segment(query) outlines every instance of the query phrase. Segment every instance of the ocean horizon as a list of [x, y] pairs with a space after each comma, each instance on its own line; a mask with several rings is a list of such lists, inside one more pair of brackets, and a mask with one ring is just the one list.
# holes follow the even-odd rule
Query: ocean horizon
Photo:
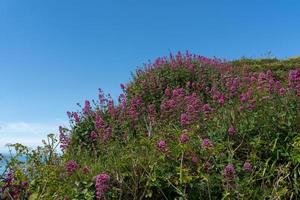
[[[5, 161], [3, 160], [1, 160], [0, 165], [0, 176], [2, 174], [4, 169], [5, 169]], [[9, 156], [9, 152], [8, 151], [6, 152], [0, 152], [0, 154], [4, 156], [5, 157]]]
[[[0, 165], [0, 176], [2, 174], [5, 169], [6, 165], [5, 160], [1, 160]], [[0, 154], [4, 156], [6, 158], [8, 158], [12, 155], [8, 152], [10, 151], [5, 151], [7, 152], [0, 152]], [[22, 156], [18, 159], [23, 160], [24, 159], [25, 161], [25, 156]]]

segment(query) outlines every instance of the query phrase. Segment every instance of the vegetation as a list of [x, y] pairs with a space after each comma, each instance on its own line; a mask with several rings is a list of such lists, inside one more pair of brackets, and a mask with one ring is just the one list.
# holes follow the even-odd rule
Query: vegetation
[[[32, 150], [19, 144], [12, 145], [16, 152], [7, 162], [6, 169], [3, 173], [0, 185], [0, 199], [54, 199], [58, 200], [77, 199], [241, 199], [300, 199], [300, 58], [293, 58], [285, 60], [269, 59], [244, 59], [228, 62], [180, 52], [175, 55], [159, 58], [137, 70], [129, 84], [120, 84], [123, 91], [117, 102], [100, 90], [98, 100], [88, 101], [76, 112], [67, 112], [70, 122], [70, 127], [60, 127], [59, 143], [54, 135], [50, 135], [42, 147]], [[26, 161], [20, 161], [18, 157], [26, 155]], [[59, 144], [62, 154], [56, 149]]]

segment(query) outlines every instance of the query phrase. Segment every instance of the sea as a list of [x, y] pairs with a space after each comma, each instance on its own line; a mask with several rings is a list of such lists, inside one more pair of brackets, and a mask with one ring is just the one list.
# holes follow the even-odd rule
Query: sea
[[[1, 160], [0, 163], [0, 177], [5, 169], [6, 162], [3, 160]], [[10, 158], [10, 154], [5, 152], [3, 153], [2, 151], [0, 154], [4, 156], [6, 158]], [[24, 161], [26, 158], [23, 156], [19, 158], [19, 160]]]
[[[0, 176], [1, 176], [5, 168], [5, 164], [6, 164], [4, 160], [1, 160], [0, 163]], [[1, 151], [0, 155], [1, 154], [5, 157], [7, 158], [9, 155], [8, 153], [2, 153]]]

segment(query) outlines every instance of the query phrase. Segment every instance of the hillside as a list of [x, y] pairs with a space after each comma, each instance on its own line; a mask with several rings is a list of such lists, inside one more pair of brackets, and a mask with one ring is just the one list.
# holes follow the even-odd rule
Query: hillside
[[[44, 142], [44, 146], [32, 151], [20, 144], [13, 145], [18, 154], [7, 165], [0, 182], [0, 199], [54, 199], [58, 200], [77, 199], [221, 199], [300, 199], [300, 98], [300, 57], [281, 60], [273, 58], [263, 59], [242, 59], [228, 62], [215, 58], [207, 58], [199, 55], [179, 53], [160, 58], [137, 69], [129, 83], [120, 85], [123, 91], [116, 102], [108, 95], [99, 90], [98, 99], [92, 101], [86, 100], [78, 111], [67, 112], [70, 122], [70, 127], [60, 127], [59, 141], [52, 135]], [[24, 155], [29, 159], [25, 162], [20, 162], [17, 158]], [[58, 144], [63, 153], [59, 154], [57, 150]]]

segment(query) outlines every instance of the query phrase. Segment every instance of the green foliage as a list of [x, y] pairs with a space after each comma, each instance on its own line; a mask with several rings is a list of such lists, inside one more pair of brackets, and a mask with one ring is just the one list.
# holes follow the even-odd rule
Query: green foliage
[[[283, 60], [273, 59], [243, 59], [224, 64], [220, 60], [178, 55], [174, 58], [157, 60], [157, 64], [138, 71], [124, 89], [125, 103], [120, 100], [118, 104], [113, 104], [109, 98], [92, 106], [87, 102], [78, 118], [71, 114], [70, 127], [61, 129], [61, 144], [67, 145], [60, 154], [57, 150], [58, 142], [54, 135], [50, 134], [42, 147], [32, 150], [20, 144], [9, 146], [14, 149], [8, 159], [0, 156], [0, 160], [6, 160], [7, 164], [2, 177], [6, 177], [10, 170], [13, 174], [12, 187], [7, 187], [0, 198], [9, 199], [11, 188], [18, 188], [23, 194], [16, 195], [14, 199], [52, 199], [61, 200], [102, 199], [262, 199], [300, 199], [300, 103], [296, 88], [291, 83], [290, 69], [299, 69], [300, 58]], [[109, 174], [108, 186], [97, 179], [99, 174]], [[24, 181], [28, 182], [28, 187], [18, 186]], [[5, 188], [6, 181], [1, 181], [0, 187]], [[190, 118], [182, 119], [184, 113]], [[280, 79], [280, 85], [273, 84]], [[271, 69], [268, 73], [257, 74]], [[27, 159], [19, 159], [23, 155]], [[248, 70], [242, 67], [248, 65]], [[169, 89], [171, 94], [165, 91]]]
[[257, 72], [272, 70], [276, 78], [282, 81], [284, 81], [287, 75], [289, 70], [296, 69], [300, 67], [300, 57], [291, 57], [291, 58], [280, 60], [276, 58], [266, 58], [256, 59], [244, 58], [237, 60], [232, 61], [232, 64], [238, 68], [246, 66], [252, 71]]

